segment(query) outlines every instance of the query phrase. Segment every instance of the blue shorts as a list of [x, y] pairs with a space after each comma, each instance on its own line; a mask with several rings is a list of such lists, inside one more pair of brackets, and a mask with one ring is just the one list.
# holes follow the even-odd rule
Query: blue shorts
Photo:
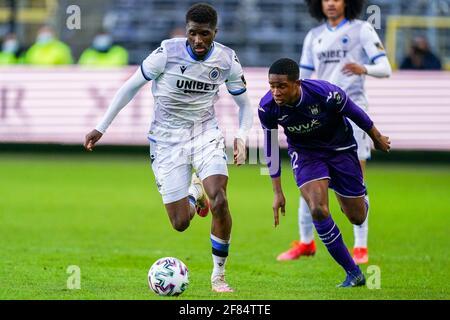
[[289, 149], [288, 152], [291, 159], [291, 163], [297, 185], [299, 188], [312, 181], [326, 179], [330, 179], [329, 187], [338, 194], [345, 197], [361, 197], [367, 194], [363, 179], [362, 170], [358, 158], [357, 150], [353, 149], [341, 151], [331, 151], [303, 150]]

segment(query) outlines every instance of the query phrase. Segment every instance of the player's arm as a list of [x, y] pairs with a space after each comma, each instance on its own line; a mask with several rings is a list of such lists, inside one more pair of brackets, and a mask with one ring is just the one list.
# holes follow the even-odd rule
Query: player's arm
[[302, 79], [306, 79], [311, 78], [312, 75], [315, 70], [313, 57], [312, 46], [312, 37], [311, 30], [306, 36], [303, 43], [302, 54], [300, 60], [299, 67], [300, 65], [300, 78]]
[[385, 152], [389, 152], [390, 148], [390, 142], [389, 137], [382, 135], [375, 126], [373, 122], [368, 115], [362, 108], [358, 106], [339, 88], [335, 86], [337, 94], [341, 98], [331, 98], [330, 102], [333, 103], [336, 110], [344, 116], [350, 119], [359, 127], [363, 130], [370, 136], [374, 143], [375, 149]]
[[253, 113], [250, 100], [247, 92], [245, 79], [242, 68], [236, 55], [234, 53], [230, 74], [227, 80], [226, 85], [229, 92], [232, 96], [239, 109], [239, 130], [234, 140], [234, 163], [238, 165], [238, 166], [244, 164], [246, 159], [246, 149], [245, 144], [250, 130], [253, 124]]
[[259, 111], [259, 116], [262, 126], [264, 134], [264, 155], [266, 163], [268, 167], [271, 178], [274, 195], [273, 207], [274, 223], [275, 228], [279, 223], [279, 212], [281, 208], [282, 215], [285, 215], [285, 205], [286, 201], [283, 192], [281, 182], [281, 162], [278, 141], [278, 132], [277, 125], [270, 120], [264, 110], [260, 106]]
[[130, 102], [137, 93], [141, 87], [145, 85], [147, 81], [142, 74], [141, 69], [138, 69], [129, 80], [127, 80], [123, 86], [118, 90], [109, 106], [107, 111], [98, 125], [90, 132], [86, 135], [84, 147], [89, 151], [92, 151], [95, 146], [96, 142], [98, 142], [119, 112]]
[[364, 64], [350, 63], [345, 65], [343, 69], [343, 73], [348, 75], [355, 74], [359, 75], [364, 74], [378, 78], [390, 77], [392, 73], [392, 69], [381, 41], [378, 35], [372, 26], [368, 23], [364, 23], [361, 28], [360, 35], [360, 40], [365, 52], [369, 58], [370, 62], [369, 64]]
[[123, 86], [118, 90], [109, 106], [107, 111], [102, 119], [95, 129], [88, 133], [85, 138], [84, 146], [88, 151], [92, 151], [96, 144], [101, 138], [120, 111], [130, 102], [140, 89], [149, 81], [158, 77], [164, 70], [167, 60], [167, 56], [163, 47], [160, 47], [151, 53], [144, 61], [139, 69], [135, 72], [131, 78], [127, 80]]

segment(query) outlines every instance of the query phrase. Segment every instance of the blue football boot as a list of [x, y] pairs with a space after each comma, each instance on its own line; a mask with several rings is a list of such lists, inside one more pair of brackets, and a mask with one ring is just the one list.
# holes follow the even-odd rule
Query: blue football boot
[[364, 286], [366, 282], [364, 274], [362, 272], [358, 266], [354, 271], [348, 272], [347, 271], [347, 276], [344, 282], [338, 285], [337, 287], [346, 288], [353, 287]]

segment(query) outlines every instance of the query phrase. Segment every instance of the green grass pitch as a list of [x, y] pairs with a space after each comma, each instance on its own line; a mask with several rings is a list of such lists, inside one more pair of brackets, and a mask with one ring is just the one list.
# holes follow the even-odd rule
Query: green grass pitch
[[[133, 157], [97, 153], [81, 156], [46, 156], [1, 154], [0, 162], [0, 299], [290, 299], [450, 299], [450, 166], [369, 164], [367, 180], [371, 198], [371, 208], [369, 237], [370, 265], [378, 266], [381, 273], [381, 289], [338, 289], [334, 286], [343, 280], [344, 274], [319, 241], [316, 257], [281, 263], [275, 260], [276, 255], [287, 248], [298, 235], [297, 218], [298, 193], [288, 164], [284, 163], [283, 182], [287, 203], [287, 214], [277, 229], [273, 227], [271, 179], [259, 174], [260, 166], [231, 167], [228, 194], [233, 220], [232, 240], [227, 268], [228, 281], [237, 291], [232, 294], [215, 294], [210, 291], [211, 251], [209, 233], [211, 217], [195, 217], [187, 231], [178, 233], [172, 229], [155, 185], [153, 175], [145, 155]], [[190, 272], [190, 284], [188, 290], [178, 298], [158, 297], [147, 288], [147, 271], [153, 262], [164, 255], [178, 257], [186, 263]], [[338, 208], [334, 195], [330, 193], [331, 209], [349, 247], [353, 244], [352, 227]], [[81, 268], [81, 290], [67, 290], [67, 267], [75, 264]]]

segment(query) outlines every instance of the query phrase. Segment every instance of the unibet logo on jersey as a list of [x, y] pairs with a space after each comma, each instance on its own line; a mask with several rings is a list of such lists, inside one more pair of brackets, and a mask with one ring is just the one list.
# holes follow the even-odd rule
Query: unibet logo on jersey
[[361, 65], [372, 63], [377, 59], [386, 55], [385, 50], [376, 32], [368, 22], [358, 20], [344, 21], [334, 29], [325, 23], [309, 31], [305, 39], [300, 64], [301, 68], [315, 71], [318, 79], [325, 80], [330, 82], [342, 88], [352, 100], [362, 107], [367, 107], [368, 102], [364, 90], [364, 75], [354, 75], [348, 76], [341, 71], [347, 63], [356, 63]]
[[177, 38], [163, 41], [160, 47], [153, 52], [143, 61], [141, 68], [143, 76], [148, 80], [152, 80], [152, 92], [155, 100], [154, 119], [152, 124], [158, 124], [175, 128], [189, 128], [195, 123], [203, 123], [214, 118], [214, 104], [218, 97], [219, 86], [225, 83], [228, 90], [232, 95], [238, 95], [246, 92], [246, 86], [242, 68], [238, 58], [233, 50], [219, 43], [214, 42], [208, 54], [201, 60], [194, 54], [189, 46], [186, 38]]

